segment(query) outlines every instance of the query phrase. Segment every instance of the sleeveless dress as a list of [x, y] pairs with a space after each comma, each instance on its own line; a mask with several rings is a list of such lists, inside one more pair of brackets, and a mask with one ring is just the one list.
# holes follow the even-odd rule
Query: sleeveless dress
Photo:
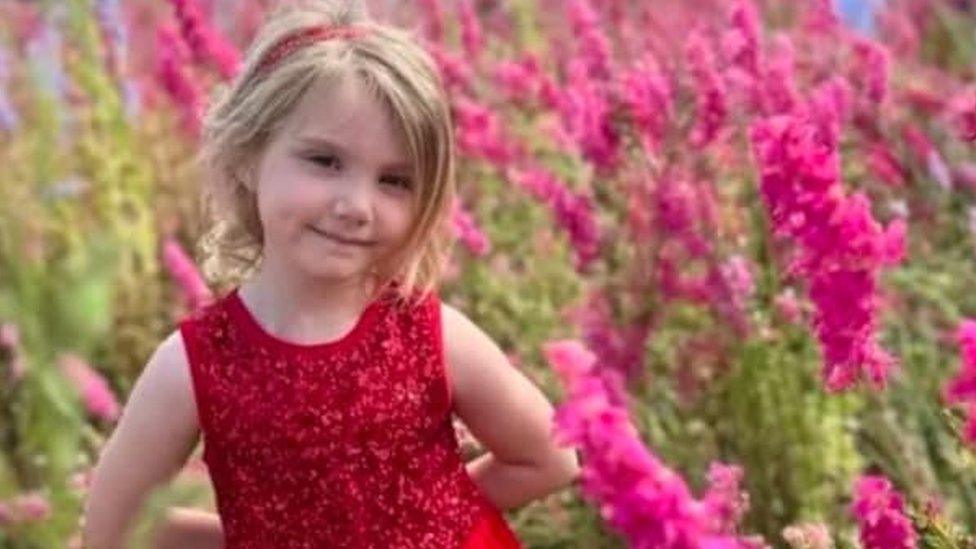
[[427, 295], [420, 306], [411, 307], [394, 299], [391, 286], [382, 297], [369, 304], [350, 331], [332, 342], [306, 345], [285, 341], [264, 330], [235, 290], [181, 321], [179, 327], [187, 353], [204, 446], [203, 459], [209, 471], [227, 549], [274, 548], [448, 548], [481, 549], [522, 547], [500, 512], [467, 473], [451, 423], [452, 400], [445, 372], [439, 298], [435, 292]]

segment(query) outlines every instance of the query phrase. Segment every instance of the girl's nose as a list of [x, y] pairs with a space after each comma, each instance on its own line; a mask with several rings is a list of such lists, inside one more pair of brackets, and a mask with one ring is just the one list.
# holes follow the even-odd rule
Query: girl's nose
[[336, 198], [333, 205], [334, 215], [343, 222], [352, 226], [358, 226], [363, 224], [368, 220], [369, 210], [369, 193], [368, 189], [365, 185], [357, 184], [347, 186]]

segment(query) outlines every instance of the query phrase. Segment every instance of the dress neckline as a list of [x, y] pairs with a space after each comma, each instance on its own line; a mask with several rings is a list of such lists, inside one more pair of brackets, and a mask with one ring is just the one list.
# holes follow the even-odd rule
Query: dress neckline
[[310, 343], [299, 343], [285, 339], [268, 331], [258, 320], [241, 298], [238, 286], [228, 296], [228, 302], [230, 314], [245, 330], [262, 343], [277, 350], [294, 353], [317, 354], [340, 351], [361, 340], [369, 329], [377, 321], [384, 297], [371, 301], [358, 316], [352, 328], [342, 335], [329, 341]]

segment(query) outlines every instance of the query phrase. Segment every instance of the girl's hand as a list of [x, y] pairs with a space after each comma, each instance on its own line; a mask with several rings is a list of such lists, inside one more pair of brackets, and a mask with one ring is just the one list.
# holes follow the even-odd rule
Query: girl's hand
[[216, 514], [194, 509], [174, 507], [168, 510], [164, 519], [155, 529], [152, 545], [153, 549], [221, 549], [223, 545], [223, 534], [219, 518]]

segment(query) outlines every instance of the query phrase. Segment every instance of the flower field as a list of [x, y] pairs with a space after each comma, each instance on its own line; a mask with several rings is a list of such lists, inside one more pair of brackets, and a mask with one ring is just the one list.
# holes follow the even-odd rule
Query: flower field
[[[584, 470], [577, 484], [506, 515], [521, 540], [532, 548], [976, 548], [976, 3], [965, 0], [889, 0], [878, 3], [870, 25], [848, 26], [829, 0], [367, 0], [374, 18], [413, 30], [435, 60], [449, 96], [460, 158], [452, 227], [456, 242], [441, 296], [480, 324], [554, 403], [556, 436], [580, 451]], [[146, 359], [179, 319], [240, 280], [205, 276], [198, 245], [205, 216], [198, 194], [203, 173], [196, 161], [203, 111], [212, 95], [235, 77], [248, 44], [273, 0], [0, 0], [0, 548], [81, 547], [79, 522], [91, 469]], [[135, 536], [145, 545], [157, 520], [171, 506], [213, 509], [212, 493], [198, 451], [180, 474], [148, 501]], [[484, 451], [457, 426], [468, 456]]]

